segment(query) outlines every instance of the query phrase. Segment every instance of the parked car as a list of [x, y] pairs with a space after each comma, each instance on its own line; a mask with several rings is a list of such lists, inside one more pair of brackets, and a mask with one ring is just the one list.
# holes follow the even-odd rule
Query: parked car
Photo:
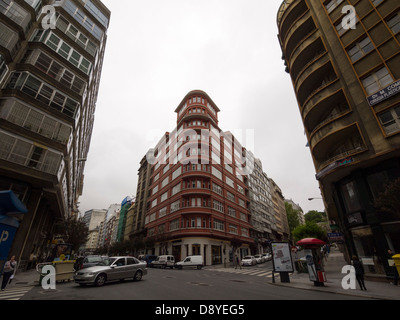
[[104, 261], [104, 265], [100, 265], [86, 268], [77, 271], [74, 276], [75, 283], [83, 286], [87, 284], [92, 284], [96, 286], [101, 286], [110, 281], [121, 280], [127, 278], [132, 278], [136, 281], [141, 280], [143, 276], [147, 274], [146, 264], [133, 257], [111, 257]]
[[108, 259], [108, 256], [92, 255], [88, 255], [88, 256], [80, 258], [77, 259], [74, 267], [76, 271], [77, 270], [78, 270], [94, 266], [101, 265]]
[[241, 261], [241, 265], [244, 266], [251, 266], [256, 264], [256, 260], [254, 256], [245, 256]]
[[262, 254], [264, 261], [270, 261], [272, 258], [270, 253], [266, 253]]
[[147, 265], [147, 267], [150, 267], [151, 262], [155, 260], [157, 257], [156, 255], [152, 255], [146, 254], [148, 255], [141, 255], [137, 258], [141, 261], [145, 261]]
[[172, 270], [175, 264], [175, 260], [174, 256], [170, 255], [160, 255], [162, 256], [158, 256], [155, 260], [153, 260], [150, 265], [152, 267], [160, 267], [165, 269], [166, 267], [170, 267]]
[[262, 258], [262, 255], [259, 254], [254, 256], [256, 260], [256, 263], [259, 264], [263, 262], [264, 262]]
[[204, 265], [203, 258], [201, 255], [192, 255], [194, 256], [189, 256], [187, 257], [182, 261], [176, 263], [175, 266], [176, 268], [181, 269], [185, 267], [196, 267], [200, 270], [203, 266]]

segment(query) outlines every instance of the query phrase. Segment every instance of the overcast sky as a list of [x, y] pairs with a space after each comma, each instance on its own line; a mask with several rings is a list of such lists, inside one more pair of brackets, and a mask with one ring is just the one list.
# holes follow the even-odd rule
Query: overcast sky
[[248, 146], [244, 135], [242, 141], [262, 162], [264, 171], [280, 186], [285, 197], [299, 203], [305, 212], [309, 210], [324, 210], [322, 200], [307, 201], [311, 197], [321, 197], [312, 160], [290, 78], [281, 59], [282, 54], [277, 38], [276, 16], [281, 0], [103, 0], [112, 13], [98, 99], [91, 145], [85, 169], [84, 189], [79, 208], [82, 213], [91, 209], [107, 209], [111, 203], [119, 203], [127, 196], [136, 196], [137, 177], [140, 161], [149, 149], [155, 146], [165, 132], [170, 132], [177, 126], [175, 109], [189, 91], [198, 89], [206, 92], [221, 110], [219, 114], [219, 125], [222, 130], [234, 132], [254, 130], [255, 140]]

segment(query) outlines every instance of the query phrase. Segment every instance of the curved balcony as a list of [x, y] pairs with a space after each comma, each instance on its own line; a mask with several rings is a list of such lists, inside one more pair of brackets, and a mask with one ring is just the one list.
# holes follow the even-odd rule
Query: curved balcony
[[341, 117], [337, 117], [336, 121], [330, 120], [332, 121], [328, 122], [323, 126], [319, 127], [319, 129], [314, 131], [310, 138], [309, 142], [311, 150], [313, 150], [316, 145], [329, 136], [338, 132], [342, 131], [354, 122], [354, 120], [348, 117], [339, 119]]
[[302, 43], [297, 47], [294, 53], [290, 62], [289, 68], [291, 76], [294, 82], [297, 79], [301, 72], [302, 72], [307, 68], [309, 64], [318, 59], [322, 54], [326, 52], [325, 48], [320, 37], [319, 32], [314, 32]]
[[339, 159], [338, 157], [344, 154], [349, 155], [364, 151], [366, 147], [356, 122], [346, 127], [344, 126], [338, 126], [337, 128], [333, 129], [323, 137], [318, 140], [311, 150], [320, 167], [323, 165], [327, 165], [331, 162], [335, 161]]
[[333, 81], [337, 79], [337, 76], [330, 61], [329, 57], [324, 59], [322, 63], [319, 61], [307, 72], [306, 76], [299, 80], [298, 87], [296, 91], [299, 104], [303, 107], [307, 100], [311, 98], [315, 93], [321, 90], [328, 85]]
[[330, 58], [328, 54], [325, 52], [321, 53], [320, 53], [311, 61], [304, 67], [295, 80], [294, 87], [295, 87], [295, 91], [298, 92], [302, 84], [315, 72], [329, 62], [330, 62]]
[[297, 1], [297, 3], [293, 2], [287, 9], [284, 13], [282, 17], [279, 29], [280, 34], [282, 43], [284, 43], [286, 39], [288, 31], [290, 30], [292, 26], [298, 18], [302, 16], [308, 9], [307, 5], [304, 0], [302, 1]]
[[286, 42], [283, 46], [286, 58], [290, 61], [292, 55], [299, 43], [303, 42], [310, 34], [316, 30], [316, 27], [311, 16], [308, 11], [292, 28], [287, 37]]
[[338, 79], [336, 79], [332, 81], [322, 85], [313, 92], [310, 95], [306, 100], [303, 106], [302, 107], [302, 111], [303, 119], [305, 116], [310, 110], [314, 108], [314, 106], [315, 106], [328, 97], [333, 93], [337, 92], [337, 91], [342, 89], [342, 87]]
[[325, 124], [348, 112], [350, 112], [350, 108], [345, 97], [343, 90], [342, 89], [335, 92], [320, 101], [314, 105], [312, 107], [304, 116], [304, 125], [306, 129], [311, 135]]

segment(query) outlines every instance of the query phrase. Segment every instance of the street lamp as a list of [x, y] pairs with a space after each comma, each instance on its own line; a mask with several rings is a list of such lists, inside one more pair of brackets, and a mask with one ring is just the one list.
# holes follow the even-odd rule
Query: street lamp
[[310, 201], [317, 199], [321, 199], [322, 201], [322, 198], [316, 198], [318, 197], [314, 198], [308, 198], [309, 202]]

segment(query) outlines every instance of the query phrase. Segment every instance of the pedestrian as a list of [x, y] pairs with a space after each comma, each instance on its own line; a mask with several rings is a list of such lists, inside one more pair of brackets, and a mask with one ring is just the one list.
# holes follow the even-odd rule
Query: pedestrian
[[4, 291], [11, 277], [14, 273], [17, 263], [15, 259], [15, 256], [12, 256], [10, 260], [5, 263], [3, 271], [3, 278], [1, 287], [1, 291]]
[[238, 265], [241, 270], [241, 266], [239, 258], [236, 253], [235, 258], [235, 269], [237, 269]]
[[390, 283], [396, 286], [398, 285], [398, 281], [399, 275], [396, 266], [395, 267], [393, 256], [396, 254], [389, 249], [387, 252], [388, 252], [388, 257], [391, 261], [392, 260], [393, 265], [389, 265], [391, 266], [394, 274], [394, 281]]
[[361, 290], [367, 290], [365, 286], [364, 279], [364, 269], [362, 264], [359, 260], [357, 256], [353, 256], [352, 258], [354, 269], [355, 267], [356, 278], [361, 288]]

